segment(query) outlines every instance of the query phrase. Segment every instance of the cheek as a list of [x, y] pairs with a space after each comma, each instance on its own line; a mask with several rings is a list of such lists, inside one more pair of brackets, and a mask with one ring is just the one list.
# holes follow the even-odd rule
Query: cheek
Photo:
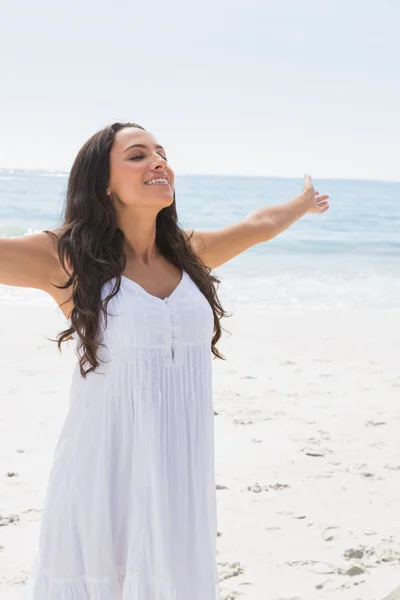
[[137, 185], [141, 185], [143, 176], [143, 169], [133, 163], [127, 163], [114, 170], [111, 181], [112, 181], [115, 189], [125, 190], [123, 189], [132, 189], [132, 186]]

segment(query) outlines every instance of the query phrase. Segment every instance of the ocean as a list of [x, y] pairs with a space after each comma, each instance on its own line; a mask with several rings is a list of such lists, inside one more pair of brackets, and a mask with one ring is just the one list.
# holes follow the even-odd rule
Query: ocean
[[[225, 309], [233, 310], [238, 303], [271, 309], [314, 310], [378, 309], [392, 310], [400, 308], [400, 183], [377, 181], [345, 180], [320, 180], [315, 177], [314, 184], [319, 193], [329, 193], [331, 209], [322, 215], [307, 215], [269, 242], [258, 244], [214, 271], [221, 280], [219, 294]], [[302, 188], [302, 179], [232, 176], [185, 175], [175, 177], [177, 207], [180, 223], [184, 228], [205, 229], [217, 228], [240, 220], [253, 210], [264, 206], [282, 203], [298, 195]], [[0, 174], [0, 237], [15, 236], [54, 227], [59, 224], [65, 196], [68, 174], [64, 173], [2, 170]], [[46, 304], [55, 302], [42, 291], [0, 285], [0, 303], [25, 304]]]

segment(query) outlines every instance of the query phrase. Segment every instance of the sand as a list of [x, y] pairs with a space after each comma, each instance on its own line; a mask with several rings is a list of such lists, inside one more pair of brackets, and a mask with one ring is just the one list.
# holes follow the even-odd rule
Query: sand
[[[227, 306], [236, 314], [224, 324], [232, 333], [219, 344], [228, 361], [214, 361], [214, 388], [218, 524], [217, 557], [220, 571], [222, 599], [293, 600], [334, 599], [353, 600], [400, 599], [400, 592], [389, 596], [400, 583], [400, 373], [398, 342], [400, 338], [400, 312], [367, 311], [351, 312], [292, 312]], [[72, 345], [60, 356], [54, 343], [47, 340], [64, 327], [65, 320], [55, 305], [46, 307], [0, 306], [1, 361], [0, 426], [0, 599], [10, 600], [22, 599], [25, 576], [24, 568], [37, 540], [47, 479], [57, 438], [67, 411], [70, 379], [75, 360]]]

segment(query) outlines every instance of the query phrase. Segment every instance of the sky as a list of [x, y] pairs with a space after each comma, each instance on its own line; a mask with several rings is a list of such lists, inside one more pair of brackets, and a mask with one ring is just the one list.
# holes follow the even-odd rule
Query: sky
[[143, 125], [166, 149], [169, 161], [176, 174], [211, 174], [298, 177], [309, 171], [314, 178], [370, 179], [400, 181], [400, 0], [244, 0], [204, 0], [195, 3], [180, 0], [165, 2], [84, 0], [64, 2], [38, 0], [33, 3], [7, 2], [2, 7], [2, 32], [0, 38], [0, 168], [29, 168], [68, 171], [81, 145], [96, 131], [113, 122], [129, 120]]

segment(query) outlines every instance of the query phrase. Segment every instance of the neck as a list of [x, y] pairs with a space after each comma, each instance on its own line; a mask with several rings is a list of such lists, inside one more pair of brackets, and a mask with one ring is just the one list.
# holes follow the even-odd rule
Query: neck
[[124, 219], [119, 219], [118, 227], [123, 232], [125, 240], [125, 253], [128, 260], [132, 260], [136, 263], [140, 263], [144, 265], [149, 265], [160, 256], [159, 252], [156, 245], [156, 216], [154, 213], [148, 214], [143, 210], [136, 212], [131, 210], [128, 214], [124, 215]]

